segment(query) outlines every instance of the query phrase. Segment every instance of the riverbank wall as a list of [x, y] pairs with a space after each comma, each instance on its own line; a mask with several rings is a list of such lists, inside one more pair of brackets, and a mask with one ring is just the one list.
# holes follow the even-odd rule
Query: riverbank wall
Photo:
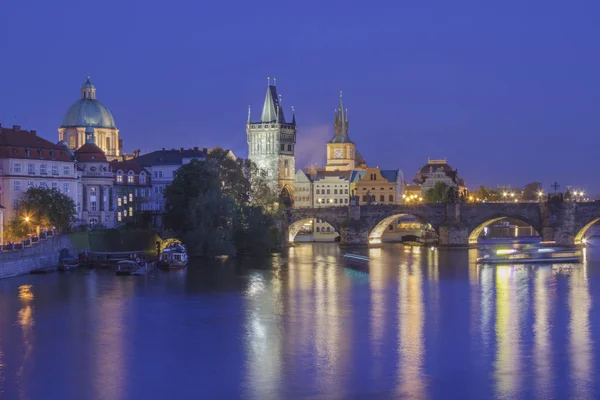
[[59, 254], [62, 249], [68, 249], [70, 254], [75, 255], [89, 247], [89, 243], [86, 233], [75, 233], [67, 235], [57, 235], [40, 241], [32, 246], [12, 251], [3, 251], [0, 255], [0, 279], [29, 273], [33, 270], [41, 268], [54, 267], [58, 265]]

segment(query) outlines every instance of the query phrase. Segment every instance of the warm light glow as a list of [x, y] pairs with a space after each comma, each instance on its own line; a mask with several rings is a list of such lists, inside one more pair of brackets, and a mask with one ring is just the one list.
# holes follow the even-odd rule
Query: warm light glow
[[513, 197], [516, 195], [513, 193], [511, 193], [510, 196]]
[[586, 244], [587, 242], [587, 238], [583, 238], [582, 241], [583, 244]]
[[25, 217], [25, 222], [29, 222], [30, 221], [30, 217], [28, 216]]
[[503, 197], [506, 197], [508, 194], [505, 192], [503, 192]]
[[497, 251], [497, 255], [501, 255], [512, 254], [516, 252], [516, 250], [514, 249], [498, 249]]
[[542, 197], [544, 195], [543, 191], [539, 191], [538, 194], [539, 197]]

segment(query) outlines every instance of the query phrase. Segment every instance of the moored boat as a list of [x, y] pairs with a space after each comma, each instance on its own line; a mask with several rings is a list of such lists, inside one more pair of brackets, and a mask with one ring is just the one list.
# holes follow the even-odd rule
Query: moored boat
[[119, 276], [128, 276], [133, 274], [139, 267], [138, 263], [136, 261], [130, 260], [122, 260], [117, 263], [116, 270], [116, 275]]
[[79, 259], [77, 258], [72, 257], [68, 257], [60, 260], [59, 261], [58, 271], [65, 271], [77, 268], [79, 267]]
[[187, 252], [184, 246], [180, 242], [175, 242], [170, 245], [163, 250], [160, 255], [158, 262], [158, 267], [164, 269], [176, 269], [185, 268], [188, 262]]
[[530, 263], [566, 263], [581, 262], [582, 256], [581, 250], [577, 249], [569, 249], [553, 247], [526, 246], [521, 249], [511, 248], [506, 249], [484, 250], [487, 253], [477, 259], [477, 263], [482, 264], [500, 264], [513, 263], [517, 264]]

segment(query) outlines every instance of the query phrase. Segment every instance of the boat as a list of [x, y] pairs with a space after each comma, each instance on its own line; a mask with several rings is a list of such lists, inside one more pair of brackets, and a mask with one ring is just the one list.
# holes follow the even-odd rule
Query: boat
[[477, 259], [477, 264], [500, 264], [513, 263], [517, 264], [532, 263], [566, 263], [581, 262], [582, 256], [581, 250], [577, 249], [569, 249], [554, 247], [542, 247], [534, 245], [528, 245], [520, 249], [514, 248], [507, 248], [488, 250], [490, 249], [484, 249], [485, 254]]
[[139, 266], [139, 265], [136, 261], [130, 260], [122, 260], [117, 263], [116, 270], [116, 275], [119, 276], [127, 276], [131, 275], [136, 271], [138, 270]]
[[158, 267], [164, 269], [176, 269], [185, 268], [188, 262], [187, 252], [185, 248], [182, 244], [178, 242], [174, 242], [167, 247], [161, 252], [158, 263]]
[[77, 268], [79, 267], [79, 259], [77, 258], [71, 257], [67, 257], [60, 260], [59, 261], [58, 271], [65, 271]]
[[356, 254], [348, 253], [347, 253], [343, 255], [343, 257], [352, 261], [367, 262], [369, 262], [369, 257], [364, 256]]

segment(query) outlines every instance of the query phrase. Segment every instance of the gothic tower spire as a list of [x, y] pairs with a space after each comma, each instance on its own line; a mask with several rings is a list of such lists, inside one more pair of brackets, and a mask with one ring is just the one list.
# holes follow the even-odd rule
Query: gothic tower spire
[[276, 87], [275, 85], [270, 85], [270, 78], [265, 99], [262, 112], [261, 122], [274, 122], [285, 123], [285, 119], [283, 111], [280, 106], [279, 98], [277, 94]]

